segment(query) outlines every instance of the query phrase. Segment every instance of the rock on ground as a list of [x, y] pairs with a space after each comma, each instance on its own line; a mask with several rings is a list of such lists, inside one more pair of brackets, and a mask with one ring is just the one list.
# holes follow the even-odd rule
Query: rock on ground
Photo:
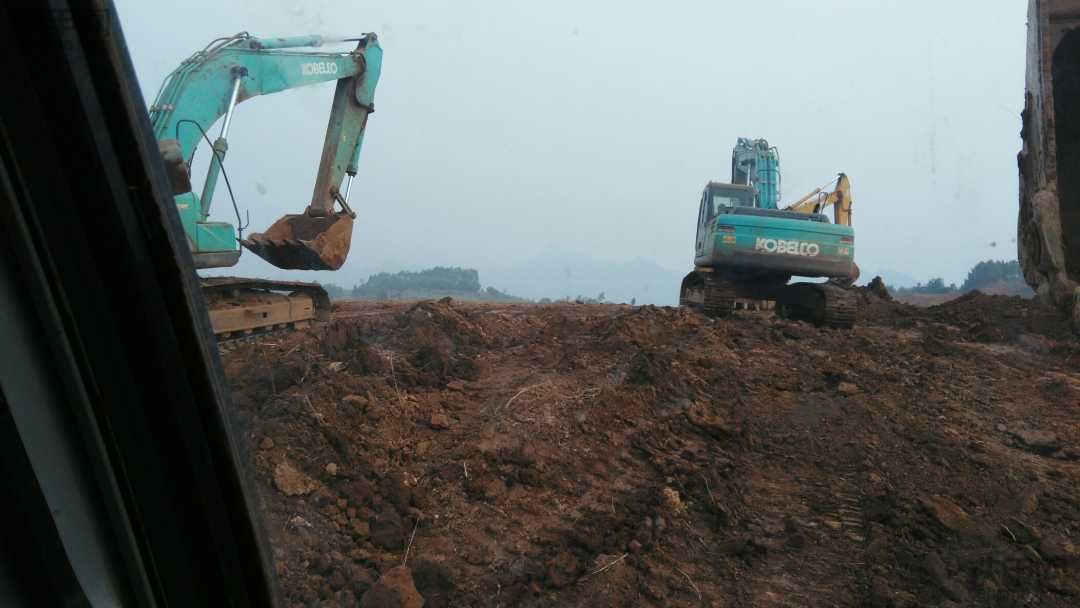
[[416, 588], [413, 579], [411, 570], [403, 566], [399, 566], [388, 571], [380, 577], [376, 583], [361, 597], [360, 608], [422, 608], [424, 600]]
[[317, 482], [302, 473], [286, 462], [281, 462], [275, 467], [273, 475], [274, 485], [279, 491], [287, 496], [298, 496], [307, 494], [315, 490], [318, 486]]

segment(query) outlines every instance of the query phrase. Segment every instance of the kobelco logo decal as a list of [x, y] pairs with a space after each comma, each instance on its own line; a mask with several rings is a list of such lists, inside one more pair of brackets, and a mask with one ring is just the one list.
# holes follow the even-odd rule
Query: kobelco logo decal
[[818, 256], [820, 252], [820, 246], [815, 243], [808, 243], [795, 240], [781, 240], [770, 238], [757, 238], [755, 244], [755, 250], [764, 251], [770, 253], [796, 255], [810, 257]]
[[333, 62], [312, 62], [301, 64], [302, 74], [306, 76], [315, 75], [330, 75], [337, 74], [339, 69], [338, 64]]

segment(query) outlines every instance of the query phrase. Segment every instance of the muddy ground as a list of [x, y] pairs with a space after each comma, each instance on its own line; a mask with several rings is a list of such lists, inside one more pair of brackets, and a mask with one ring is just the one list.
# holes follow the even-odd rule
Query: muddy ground
[[852, 331], [826, 330], [753, 312], [715, 321], [688, 310], [610, 305], [500, 305], [434, 301], [406, 303], [340, 303], [330, 326], [228, 346], [223, 354], [242, 437], [266, 514], [277, 577], [287, 606], [836, 606], [1078, 606], [1080, 598], [1080, 344], [1056, 314], [1024, 299], [972, 294], [930, 309], [912, 307], [865, 294], [866, 323]]

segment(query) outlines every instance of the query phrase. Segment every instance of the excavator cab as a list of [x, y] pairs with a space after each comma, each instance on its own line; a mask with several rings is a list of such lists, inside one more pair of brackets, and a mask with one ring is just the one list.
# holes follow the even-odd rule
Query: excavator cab
[[753, 207], [755, 200], [755, 192], [752, 187], [743, 185], [714, 182], [710, 182], [706, 188], [705, 196], [709, 199], [712, 207], [712, 215], [717, 215], [738, 207]]

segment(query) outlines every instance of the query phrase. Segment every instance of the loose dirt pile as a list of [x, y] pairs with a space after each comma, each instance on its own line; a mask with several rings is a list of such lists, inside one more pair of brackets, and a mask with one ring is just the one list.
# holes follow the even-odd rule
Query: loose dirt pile
[[439, 302], [340, 305], [331, 325], [230, 347], [224, 356], [235, 407], [266, 513], [277, 572], [287, 604], [293, 606], [921, 606], [1077, 606], [1080, 594], [1080, 348], [1065, 326], [1024, 300], [975, 295], [926, 310], [864, 295], [869, 322], [853, 331], [822, 330], [755, 312], [716, 322], [688, 310], [604, 305], [492, 305]]

